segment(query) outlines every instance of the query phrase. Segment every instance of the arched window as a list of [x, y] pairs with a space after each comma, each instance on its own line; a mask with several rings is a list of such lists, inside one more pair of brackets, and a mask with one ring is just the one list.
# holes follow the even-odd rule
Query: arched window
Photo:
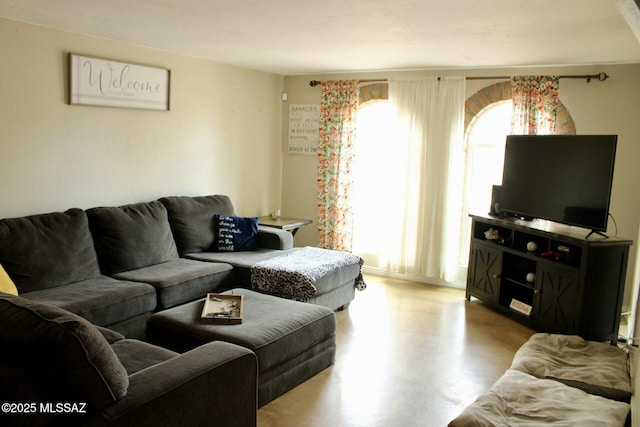
[[[401, 143], [393, 135], [392, 108], [388, 101], [388, 84], [374, 84], [361, 87], [357, 126], [358, 130], [356, 149], [357, 160], [354, 164], [354, 230], [353, 251], [364, 259], [367, 266], [387, 265], [389, 260], [380, 259], [379, 254], [385, 252], [379, 248], [388, 244], [390, 238], [386, 234], [393, 235], [397, 230], [384, 230], [385, 225], [391, 227], [393, 222], [384, 220], [386, 213], [391, 217], [397, 213], [389, 211], [398, 206], [393, 201], [393, 196], [399, 196], [407, 188], [407, 181], [401, 179], [398, 166], [399, 162], [394, 161], [393, 145]], [[509, 80], [484, 87], [466, 100], [465, 108], [465, 169], [464, 173], [465, 187], [460, 215], [460, 232], [457, 281], [463, 283], [466, 279], [470, 238], [470, 226], [469, 213], [485, 214], [489, 212], [492, 185], [501, 183], [505, 141], [510, 129], [511, 111], [511, 86]], [[576, 134], [575, 124], [560, 100], [557, 111], [556, 134]], [[461, 197], [461, 194], [451, 194], [447, 197]]]
[[[511, 109], [511, 86], [509, 80], [484, 87], [466, 100], [465, 134], [465, 188], [461, 213], [459, 251], [458, 250], [459, 277], [466, 277], [466, 267], [468, 263], [470, 236], [470, 226], [469, 213], [486, 214], [490, 210], [492, 185], [500, 185], [502, 180], [502, 170], [504, 158], [504, 148], [506, 137], [510, 131]], [[574, 121], [563, 104], [559, 99], [556, 120], [556, 134], [576, 134]]]
[[490, 208], [492, 185], [501, 185], [505, 142], [510, 129], [512, 103], [511, 100], [503, 100], [491, 104], [480, 111], [468, 125], [465, 137], [465, 168], [464, 187], [461, 220], [461, 229], [458, 261], [461, 266], [467, 266], [470, 237], [470, 222], [468, 218], [469, 213], [482, 214], [488, 213]]

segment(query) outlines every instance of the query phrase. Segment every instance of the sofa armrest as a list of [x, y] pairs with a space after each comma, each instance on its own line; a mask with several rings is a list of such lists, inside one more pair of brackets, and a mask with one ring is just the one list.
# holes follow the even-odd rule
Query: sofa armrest
[[125, 336], [121, 334], [120, 333], [107, 328], [96, 325], [94, 325], [102, 335], [107, 341], [110, 345], [118, 341], [125, 339]]
[[249, 426], [257, 424], [257, 359], [254, 353], [243, 347], [223, 342], [212, 342], [131, 375], [127, 395], [102, 411], [88, 425], [139, 426], [174, 426], [178, 425], [201, 426], [221, 425], [230, 426]]
[[284, 250], [293, 248], [293, 236], [291, 232], [271, 227], [263, 226], [259, 226], [258, 239], [259, 247], [267, 249], [275, 249]]

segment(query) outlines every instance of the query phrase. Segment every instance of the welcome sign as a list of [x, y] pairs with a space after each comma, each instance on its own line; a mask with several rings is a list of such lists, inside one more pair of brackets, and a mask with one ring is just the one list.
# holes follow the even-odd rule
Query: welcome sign
[[169, 110], [169, 70], [165, 69], [70, 54], [70, 104], [164, 110]]

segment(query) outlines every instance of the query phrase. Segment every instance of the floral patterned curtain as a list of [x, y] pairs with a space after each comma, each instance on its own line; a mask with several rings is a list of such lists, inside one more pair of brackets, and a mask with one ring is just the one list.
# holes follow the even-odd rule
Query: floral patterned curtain
[[513, 108], [511, 128], [511, 133], [528, 135], [545, 134], [554, 134], [555, 130], [558, 99], [559, 78], [555, 76], [516, 76], [511, 78]]
[[352, 245], [352, 203], [351, 198], [352, 180], [351, 165], [353, 157], [353, 142], [355, 141], [356, 117], [360, 87], [358, 79], [350, 81], [322, 81], [321, 118], [319, 133], [318, 160], [318, 198], [317, 202], [319, 247], [350, 252]]

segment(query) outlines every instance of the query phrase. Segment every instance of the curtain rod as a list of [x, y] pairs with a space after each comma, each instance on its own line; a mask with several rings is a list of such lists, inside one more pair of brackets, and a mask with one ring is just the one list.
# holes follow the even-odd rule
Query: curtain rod
[[[562, 75], [558, 76], [559, 78], [574, 79], [585, 79], [588, 84], [592, 79], [596, 79], [599, 81], [604, 81], [608, 79], [609, 75], [603, 72], [602, 73], [587, 75]], [[502, 80], [511, 79], [511, 76], [481, 76], [477, 77], [465, 77], [466, 80]], [[384, 83], [388, 82], [388, 79], [362, 79], [359, 83]], [[322, 83], [321, 81], [315, 80], [311, 80], [309, 84], [312, 88]], [[437, 78], [440, 80], [440, 77]]]

